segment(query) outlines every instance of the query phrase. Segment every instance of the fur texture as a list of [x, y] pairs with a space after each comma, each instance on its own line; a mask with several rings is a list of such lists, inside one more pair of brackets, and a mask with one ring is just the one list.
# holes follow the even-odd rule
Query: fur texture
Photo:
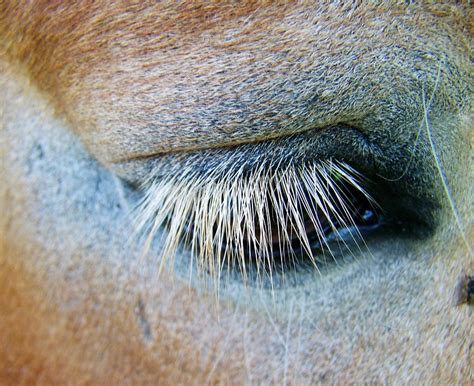
[[[0, 8], [0, 383], [133, 383], [139, 384], [274, 383], [295, 384], [375, 381], [472, 383], [472, 307], [456, 295], [473, 271], [472, 162], [472, 10], [468, 3], [335, 2], [147, 3], [98, 2], [2, 1]], [[172, 220], [167, 229], [157, 215], [170, 215], [164, 206], [168, 199], [174, 212], [192, 206], [197, 215], [194, 244], [212, 236], [230, 237], [239, 227], [223, 233], [206, 231], [203, 222], [213, 216], [218, 225], [230, 220], [215, 207], [218, 197], [252, 195], [249, 215], [232, 205], [233, 215], [255, 219], [270, 175], [281, 176], [282, 170], [268, 164], [270, 157], [291, 170], [284, 185], [291, 190], [301, 181], [298, 169], [315, 180], [338, 165], [349, 165], [384, 186], [377, 201], [382, 208], [422, 219], [429, 231], [415, 236], [401, 228], [367, 239], [368, 247], [322, 271], [307, 269], [288, 274], [275, 289], [244, 284], [232, 277], [219, 285], [219, 300], [206, 284], [206, 275], [189, 269], [190, 248], [177, 247]], [[155, 222], [146, 259], [142, 259], [143, 241], [132, 237], [137, 227], [132, 218], [137, 205], [145, 211], [141, 218]], [[221, 261], [212, 248], [206, 251], [199, 247], [194, 250], [203, 262]], [[159, 270], [162, 254], [174, 259], [174, 269]], [[144, 193], [135, 188], [148, 179], [149, 198], [143, 207]], [[288, 214], [297, 228], [301, 211]], [[339, 166], [348, 178], [354, 178], [353, 170]], [[327, 190], [321, 188], [315, 197], [322, 199]], [[241, 186], [237, 194], [227, 183]], [[245, 232], [252, 234], [252, 219]]]

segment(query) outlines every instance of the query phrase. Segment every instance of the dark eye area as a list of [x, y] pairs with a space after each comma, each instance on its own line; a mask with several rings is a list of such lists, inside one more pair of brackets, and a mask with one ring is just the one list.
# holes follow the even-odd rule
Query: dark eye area
[[[364, 236], [379, 226], [380, 222], [377, 205], [370, 195], [359, 186], [354, 186], [355, 181], [347, 180], [335, 174], [325, 174], [326, 184], [319, 184], [316, 199], [314, 193], [308, 191], [309, 187], [301, 181], [295, 181], [299, 194], [295, 194], [291, 191], [281, 191], [282, 188], [274, 183], [269, 185], [269, 191], [265, 193], [264, 216], [254, 214], [253, 226], [242, 227], [247, 230], [242, 236], [243, 256], [249, 263], [257, 261], [261, 258], [261, 246], [258, 241], [267, 242], [271, 260], [271, 269], [289, 269], [302, 262], [307, 261], [319, 264], [334, 260], [334, 247], [344, 248], [350, 253], [350, 249], [363, 241]], [[229, 247], [235, 252], [238, 248], [238, 244], [231, 242]], [[265, 265], [264, 261], [260, 263]]]
[[303, 267], [318, 270], [348, 258], [370, 253], [370, 238], [397, 224], [404, 228], [418, 217], [415, 208], [420, 199], [411, 197], [398, 188], [403, 185], [381, 177], [370, 165], [366, 141], [357, 130], [337, 127], [337, 137], [328, 130], [318, 135], [302, 135], [280, 140], [189, 154], [172, 155], [160, 159], [149, 168], [154, 171], [145, 184], [145, 196], [138, 209], [136, 227], [146, 236], [145, 251], [149, 249], [160, 229], [165, 229], [161, 241], [161, 269], [172, 260], [180, 247], [188, 251], [200, 272], [219, 278], [226, 271], [249, 277], [263, 278]]

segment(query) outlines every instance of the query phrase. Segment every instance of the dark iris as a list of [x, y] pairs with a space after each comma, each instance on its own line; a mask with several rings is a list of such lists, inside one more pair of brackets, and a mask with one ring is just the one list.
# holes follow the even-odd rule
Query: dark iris
[[[308, 184], [301, 182], [298, 187], [297, 202], [291, 202], [282, 190], [280, 185], [270, 186], [267, 193], [264, 219], [256, 216], [251, 227], [252, 233], [248, 233], [248, 224], [241, 224], [241, 244], [230, 235], [219, 235], [223, 230], [215, 225], [214, 230], [216, 236], [214, 240], [223, 240], [223, 245], [214, 245], [217, 256], [222, 259], [223, 266], [234, 267], [238, 265], [242, 268], [242, 258], [247, 268], [255, 267], [266, 269], [287, 269], [305, 262], [332, 262], [335, 258], [334, 252], [336, 248], [340, 257], [340, 246], [348, 246], [348, 250], [342, 252], [342, 256], [352, 253], [350, 245], [363, 245], [363, 237], [380, 226], [381, 220], [373, 202], [357, 187], [342, 177], [330, 176], [330, 183], [323, 187], [324, 201], [320, 195], [316, 196], [307, 190]], [[188, 222], [184, 243], [189, 245], [194, 235], [194, 223]], [[303, 232], [308, 242], [305, 246], [300, 237]], [[295, 215], [302, 227], [295, 226]], [[265, 240], [265, 247], [259, 245], [260, 240]], [[274, 202], [278, 203], [279, 208], [272, 207]], [[229, 209], [225, 212], [231, 215], [233, 210]], [[233, 218], [229, 218], [229, 223], [234, 224]], [[279, 188], [279, 196], [273, 193]], [[262, 221], [265, 228], [261, 229]], [[282, 211], [285, 215], [282, 220]]]
[[[335, 210], [322, 209], [313, 203], [310, 195], [306, 192], [306, 198], [310, 204], [311, 216], [307, 209], [299, 207], [299, 216], [303, 219], [304, 230], [311, 246], [311, 251], [314, 256], [322, 253], [324, 249], [331, 249], [330, 245], [336, 241], [341, 243], [361, 241], [363, 236], [378, 227], [380, 219], [372, 203], [359, 189], [348, 183], [337, 182], [337, 192], [328, 193], [329, 198]], [[279, 264], [303, 258], [309, 258], [308, 252], [300, 240], [299, 233], [291, 222], [287, 223], [285, 233], [281, 230], [275, 209], [269, 207], [269, 228], [263, 231], [267, 233], [267, 239], [271, 239], [271, 254], [274, 263]], [[260, 259], [252, 241], [254, 239], [246, 235], [244, 252], [246, 260], [250, 261]], [[255, 227], [255, 235], [258, 240], [261, 230], [256, 220]], [[284, 242], [284, 233], [288, 234], [290, 242]], [[315, 225], [311, 218], [317, 218], [320, 223]]]

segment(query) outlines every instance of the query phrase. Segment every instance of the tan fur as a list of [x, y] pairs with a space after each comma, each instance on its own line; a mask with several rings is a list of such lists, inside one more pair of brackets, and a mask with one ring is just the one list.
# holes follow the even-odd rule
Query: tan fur
[[[2, 1], [0, 12], [0, 383], [154, 384], [275, 383], [295, 384], [376, 381], [463, 383], [473, 382], [472, 308], [456, 294], [473, 273], [472, 108], [473, 75], [472, 54], [472, 9], [468, 3], [435, 2], [407, 5], [401, 2], [252, 2], [140, 2], [134, 5], [118, 1], [68, 2], [34, 1]], [[377, 142], [374, 158], [384, 179], [398, 182], [411, 196], [431, 200], [438, 206], [431, 218], [435, 234], [417, 239], [384, 234], [368, 245], [369, 250], [320, 274], [313, 270], [286, 275], [274, 290], [245, 285], [231, 278], [221, 289], [218, 301], [202, 276], [189, 269], [189, 253], [179, 248], [174, 269], [158, 275], [161, 240], [154, 237], [147, 260], [140, 259], [143, 244], [133, 242], [133, 210], [143, 194], [124, 181], [139, 184], [159, 169], [166, 175], [199, 162], [210, 169], [221, 147], [257, 143], [294, 134], [323, 134], [330, 128], [337, 144], [347, 126], [355, 127], [372, 142]], [[351, 155], [337, 154], [337, 146], [328, 144], [329, 151], [349, 162]], [[399, 155], [413, 152], [410, 163]], [[420, 177], [411, 171], [422, 164]]]

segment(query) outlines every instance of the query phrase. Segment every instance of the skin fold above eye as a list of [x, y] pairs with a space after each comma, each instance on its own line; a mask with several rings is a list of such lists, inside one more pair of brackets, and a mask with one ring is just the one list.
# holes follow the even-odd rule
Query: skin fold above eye
[[[441, 111], [454, 112], [466, 109], [469, 90], [465, 82], [471, 76], [468, 52], [470, 40], [462, 31], [470, 29], [461, 8], [445, 5], [423, 5], [411, 7], [389, 3], [364, 5], [323, 3], [315, 5], [277, 4], [260, 7], [255, 2], [244, 2], [237, 5], [175, 5], [167, 2], [138, 5], [130, 10], [119, 1], [103, 9], [99, 3], [86, 7], [76, 4], [65, 7], [44, 2], [18, 5], [13, 2], [5, 3], [0, 24], [5, 26], [6, 52], [12, 60], [24, 63], [36, 84], [51, 97], [55, 107], [67, 117], [72, 127], [95, 157], [108, 166], [138, 157], [250, 143], [340, 124], [356, 126], [372, 140], [388, 147], [394, 142], [411, 145], [423, 115], [422, 100], [435, 90]], [[15, 16], [19, 21], [12, 25], [8, 20]]]

